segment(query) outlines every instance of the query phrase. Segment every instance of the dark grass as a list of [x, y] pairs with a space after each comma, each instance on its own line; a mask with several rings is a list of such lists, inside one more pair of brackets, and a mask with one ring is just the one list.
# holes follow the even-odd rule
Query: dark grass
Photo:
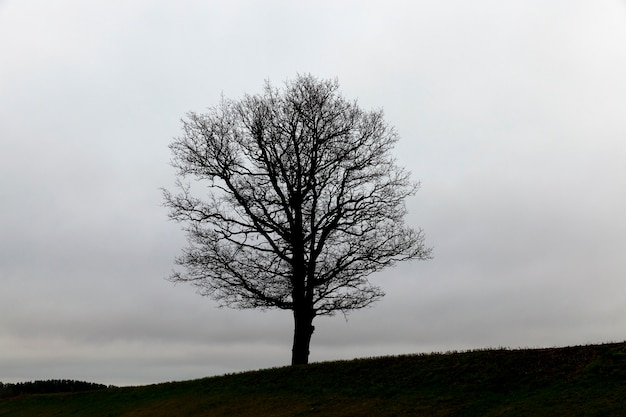
[[624, 343], [545, 349], [508, 350], [504, 349], [439, 354], [398, 356], [312, 364], [307, 366], [278, 368], [188, 381], [69, 394], [33, 395], [0, 401], [0, 417], [63, 416], [89, 417], [182, 416], [329, 416], [594, 416], [626, 416], [626, 352]]

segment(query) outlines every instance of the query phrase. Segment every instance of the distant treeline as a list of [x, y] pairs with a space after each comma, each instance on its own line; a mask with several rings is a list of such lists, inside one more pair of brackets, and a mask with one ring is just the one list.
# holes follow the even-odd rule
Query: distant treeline
[[114, 387], [101, 384], [70, 380], [37, 380], [37, 381], [14, 383], [4, 383], [0, 382], [0, 398], [4, 398], [13, 397], [25, 394], [36, 394], [59, 393], [86, 391], [99, 390]]

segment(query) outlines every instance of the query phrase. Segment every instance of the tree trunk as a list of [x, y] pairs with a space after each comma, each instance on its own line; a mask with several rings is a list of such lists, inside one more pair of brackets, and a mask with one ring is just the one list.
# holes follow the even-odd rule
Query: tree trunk
[[299, 365], [308, 364], [310, 342], [314, 329], [312, 322], [315, 315], [310, 309], [294, 309], [294, 322], [295, 326], [292, 353], [292, 365]]

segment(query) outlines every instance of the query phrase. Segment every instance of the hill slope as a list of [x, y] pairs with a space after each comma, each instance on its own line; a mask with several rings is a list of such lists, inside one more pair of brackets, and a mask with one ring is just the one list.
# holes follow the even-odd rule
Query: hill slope
[[399, 356], [313, 364], [301, 367], [286, 367], [189, 381], [70, 394], [35, 395], [0, 401], [0, 417], [58, 416], [123, 417], [154, 416], [256, 416], [552, 416], [626, 416], [626, 352], [623, 343], [547, 349], [513, 350], [485, 350], [457, 353]]

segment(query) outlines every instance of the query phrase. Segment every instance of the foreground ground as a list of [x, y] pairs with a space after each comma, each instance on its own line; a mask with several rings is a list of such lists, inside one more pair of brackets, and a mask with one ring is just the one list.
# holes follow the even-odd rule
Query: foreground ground
[[314, 364], [301, 367], [288, 367], [195, 380], [138, 387], [114, 388], [84, 393], [24, 396], [0, 401], [0, 417], [62, 416], [95, 417], [184, 416], [188, 417], [239, 416], [271, 417], [282, 416], [501, 416], [626, 416], [626, 343], [548, 349], [516, 350], [486, 350], [458, 353], [400, 356]]

